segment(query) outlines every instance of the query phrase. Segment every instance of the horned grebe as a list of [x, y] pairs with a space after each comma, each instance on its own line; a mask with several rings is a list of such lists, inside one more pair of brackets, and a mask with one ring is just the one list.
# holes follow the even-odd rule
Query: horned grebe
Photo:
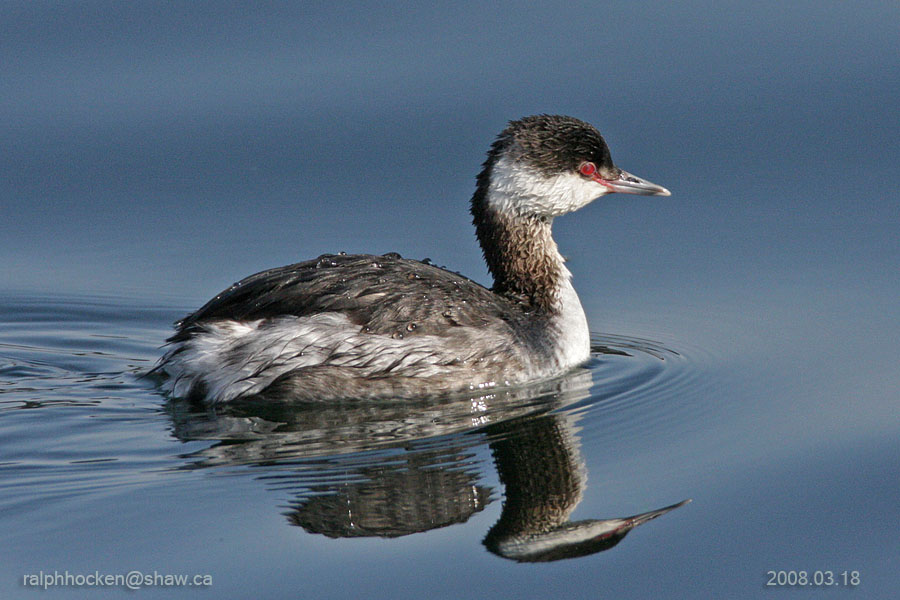
[[458, 274], [397, 255], [324, 255], [309, 261], [264, 271], [243, 279], [176, 324], [176, 332], [167, 340], [170, 347], [153, 370], [169, 375], [162, 387], [176, 397], [194, 396], [214, 404], [273, 390], [301, 401], [405, 397], [518, 384], [559, 375], [589, 359], [590, 346], [587, 320], [551, 232], [552, 220], [611, 192], [668, 196], [669, 191], [615, 167], [605, 141], [595, 127], [569, 116], [537, 115], [510, 122], [490, 148], [470, 204], [476, 233], [495, 284], [490, 290]]

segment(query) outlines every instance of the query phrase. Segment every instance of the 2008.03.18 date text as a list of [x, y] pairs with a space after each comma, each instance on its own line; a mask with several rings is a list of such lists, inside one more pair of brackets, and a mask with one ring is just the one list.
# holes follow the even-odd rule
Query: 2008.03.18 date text
[[803, 570], [770, 570], [766, 572], [766, 586], [791, 587], [811, 586], [809, 587], [826, 586], [853, 587], [860, 585], [860, 574], [857, 570], [836, 572], [828, 570], [818, 570], [810, 572]]

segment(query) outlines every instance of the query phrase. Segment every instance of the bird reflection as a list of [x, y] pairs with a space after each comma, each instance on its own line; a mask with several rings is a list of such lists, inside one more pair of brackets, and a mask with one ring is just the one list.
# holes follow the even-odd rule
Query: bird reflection
[[487, 442], [505, 492], [500, 518], [482, 542], [494, 554], [517, 561], [549, 561], [587, 555], [611, 548], [636, 526], [684, 504], [623, 518], [571, 522], [569, 516], [582, 499], [587, 480], [577, 432], [577, 415], [563, 409], [588, 397], [592, 374], [586, 368], [560, 380], [521, 389], [400, 403], [294, 404], [283, 398], [270, 398], [216, 408], [196, 407], [175, 400], [169, 404], [175, 436], [182, 440], [209, 440], [217, 442], [189, 456], [185, 468], [207, 468], [231, 465], [250, 465], [260, 468], [254, 473], [271, 488], [291, 495], [286, 516], [289, 523], [332, 538], [373, 537], [393, 538], [465, 522], [495, 499], [492, 490], [481, 481], [488, 466], [477, 452]]
[[502, 432], [490, 445], [500, 479], [505, 489], [505, 499], [500, 518], [487, 534], [483, 544], [493, 553], [522, 562], [543, 562], [588, 555], [613, 547], [635, 527], [685, 504], [689, 500], [657, 510], [628, 517], [609, 519], [594, 519], [572, 522], [568, 518], [582, 499], [586, 481], [584, 462], [580, 454], [574, 415], [551, 414], [532, 418], [520, 419], [494, 427], [496, 435]]
[[458, 447], [451, 446], [407, 453], [376, 464], [359, 468], [355, 474], [357, 481], [333, 482], [309, 486], [307, 492], [291, 504], [291, 510], [286, 516], [291, 524], [299, 526], [311, 533], [319, 533], [333, 538], [354, 537], [397, 537], [465, 522], [475, 513], [481, 511], [490, 501], [490, 489], [477, 485], [478, 472], [466, 466], [471, 464], [473, 455]]

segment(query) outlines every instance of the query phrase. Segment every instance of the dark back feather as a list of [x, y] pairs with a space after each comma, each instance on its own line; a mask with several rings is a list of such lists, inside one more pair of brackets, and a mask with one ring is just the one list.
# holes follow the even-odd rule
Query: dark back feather
[[223, 320], [247, 321], [288, 316], [302, 316], [328, 312], [341, 312], [366, 332], [397, 337], [420, 335], [444, 335], [454, 326], [477, 327], [507, 325], [514, 331], [528, 331], [527, 320], [541, 316], [525, 311], [528, 307], [493, 292], [463, 276], [420, 261], [405, 259], [396, 254], [382, 255], [338, 255], [326, 254], [312, 260], [263, 271], [241, 280], [219, 294], [198, 310], [176, 323], [176, 332], [168, 342], [185, 341], [202, 328], [204, 322]]

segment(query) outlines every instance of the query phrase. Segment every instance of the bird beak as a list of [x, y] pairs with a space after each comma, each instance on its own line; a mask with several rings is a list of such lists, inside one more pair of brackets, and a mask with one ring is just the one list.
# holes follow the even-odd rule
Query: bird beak
[[597, 174], [594, 175], [594, 180], [608, 188], [612, 192], [642, 195], [670, 196], [671, 192], [665, 188], [631, 174], [622, 170], [616, 179], [604, 179]]

